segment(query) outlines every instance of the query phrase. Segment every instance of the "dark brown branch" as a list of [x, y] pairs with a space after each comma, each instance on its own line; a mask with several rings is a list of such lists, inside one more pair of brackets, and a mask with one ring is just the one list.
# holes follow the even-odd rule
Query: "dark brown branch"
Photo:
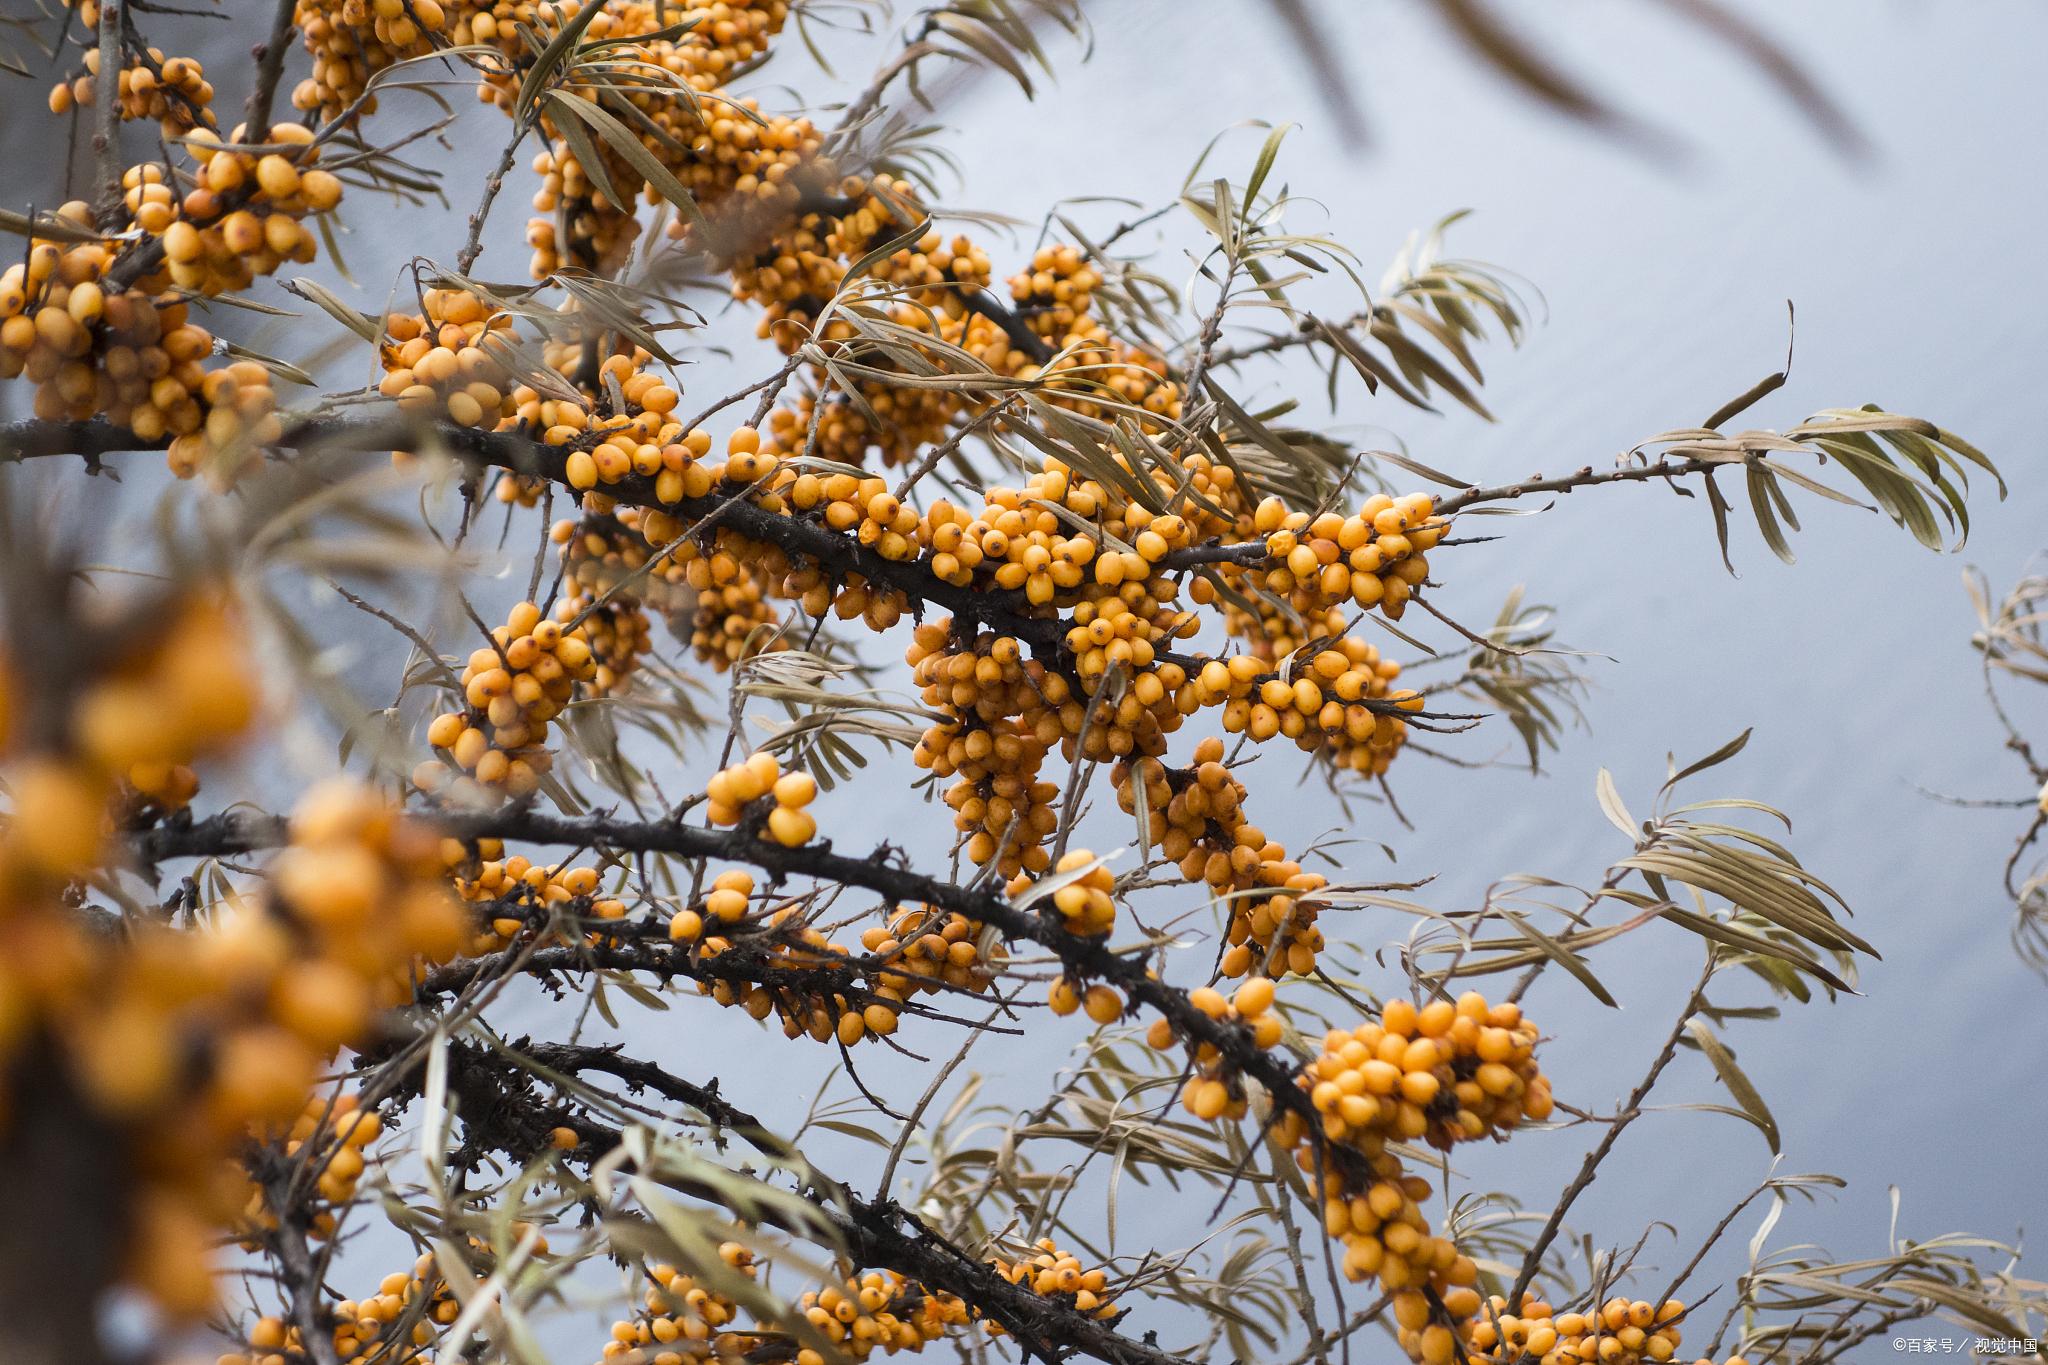
[[1012, 345], [1025, 353], [1036, 363], [1042, 365], [1050, 361], [1054, 354], [1052, 347], [1030, 327], [1026, 321], [1015, 312], [1005, 307], [985, 289], [963, 291], [960, 296], [963, 304], [969, 311], [982, 315], [999, 326]]
[[[537, 978], [605, 971], [639, 971], [663, 980], [681, 979], [764, 988], [794, 1003], [842, 996], [852, 1009], [883, 1002], [894, 1012], [980, 1028], [982, 1023], [948, 1014], [916, 999], [883, 999], [868, 983], [868, 974], [888, 972], [950, 990], [946, 983], [907, 971], [897, 963], [866, 956], [834, 957], [818, 948], [800, 948], [808, 957], [786, 956], [775, 951], [780, 939], [772, 930], [737, 926], [724, 934], [734, 946], [710, 957], [697, 954], [691, 946], [645, 935], [616, 937], [611, 942], [513, 951], [463, 958], [423, 975], [414, 993], [421, 1002], [458, 994], [509, 969]], [[619, 922], [597, 922], [598, 931], [620, 933], [636, 927]], [[993, 1032], [1016, 1033], [1014, 1029], [989, 1026]]]
[[[1192, 1004], [1185, 992], [1152, 974], [1143, 957], [1116, 953], [1102, 940], [1076, 937], [1052, 916], [1017, 908], [1007, 897], [968, 889], [909, 870], [886, 846], [862, 858], [836, 853], [828, 841], [787, 848], [763, 839], [751, 822], [726, 831], [674, 823], [627, 821], [605, 816], [564, 817], [530, 809], [508, 808], [504, 811], [444, 817], [443, 828], [457, 839], [488, 838], [748, 863], [780, 876], [795, 876], [875, 891], [897, 904], [928, 904], [992, 926], [1009, 942], [1028, 941], [1050, 951], [1078, 978], [1116, 985], [1130, 1000], [1164, 1015], [1181, 1038], [1213, 1046], [1232, 1073], [1257, 1081], [1272, 1097], [1275, 1107], [1297, 1114], [1317, 1134], [1322, 1124], [1290, 1061], [1257, 1047], [1245, 1026], [1213, 1019]], [[251, 851], [276, 844], [284, 833], [281, 819], [233, 812], [179, 828], [162, 828], [135, 837], [133, 847], [143, 862]], [[1348, 1148], [1332, 1147], [1328, 1155], [1347, 1177], [1365, 1173]]]
[[[928, 1290], [953, 1294], [1010, 1332], [1029, 1354], [1053, 1362], [1080, 1353], [1112, 1365], [1192, 1365], [1184, 1358], [1118, 1333], [1112, 1324], [1002, 1278], [993, 1267], [936, 1232], [917, 1215], [888, 1200], [867, 1201], [802, 1161], [802, 1191], [833, 1229], [856, 1265], [888, 1267]], [[776, 1161], [802, 1160], [789, 1144], [712, 1087], [699, 1086], [609, 1048], [520, 1041], [499, 1050], [457, 1042], [462, 1057], [447, 1069], [469, 1141], [527, 1160], [551, 1147], [554, 1109], [535, 1101], [534, 1078], [505, 1051], [519, 1052], [543, 1069], [574, 1074], [597, 1072], [695, 1109], [713, 1123]], [[620, 1145], [622, 1134], [607, 1126], [586, 1122], [576, 1125], [583, 1142], [568, 1157], [578, 1161], [597, 1161]], [[715, 1203], [729, 1198], [714, 1187], [671, 1178], [672, 1186]], [[423, 1058], [408, 1073], [406, 1093], [417, 1094], [425, 1071]], [[784, 1228], [800, 1235], [813, 1235], [813, 1228]], [[775, 1224], [773, 1209], [756, 1211]]]
[[303, 1357], [313, 1365], [342, 1365], [334, 1343], [332, 1313], [322, 1286], [322, 1276], [308, 1241], [307, 1200], [288, 1197], [289, 1176], [281, 1172], [268, 1183], [271, 1206], [278, 1210], [278, 1226], [265, 1240], [281, 1269], [291, 1323], [297, 1329]]
[[257, 145], [266, 141], [270, 132], [273, 105], [295, 29], [296, 0], [276, 0], [270, 32], [265, 42], [253, 52], [257, 66], [256, 78], [245, 104], [245, 131], [240, 141]]
[[498, 163], [485, 182], [482, 197], [469, 217], [467, 238], [457, 257], [457, 272], [466, 275], [482, 251], [482, 236], [487, 218], [496, 198], [501, 191], [506, 177], [514, 167], [517, 150], [531, 129], [531, 124], [525, 116], [517, 119]]
[[[906, 596], [915, 607], [926, 604], [942, 607], [962, 619], [998, 628], [1029, 646], [1036, 657], [1051, 663], [1061, 659], [1065, 627], [1056, 617], [1032, 616], [1021, 592], [951, 585], [933, 575], [924, 560], [891, 561], [856, 540], [813, 522], [769, 512], [742, 500], [720, 516], [718, 523], [751, 539], [775, 546], [841, 580], [851, 574]], [[275, 444], [302, 450], [442, 449], [456, 457], [567, 485], [565, 466], [571, 447], [550, 446], [517, 432], [484, 432], [444, 422], [426, 423], [389, 410], [362, 416], [327, 416], [304, 419], [290, 425]], [[154, 448], [162, 443], [140, 441], [130, 433], [103, 422], [49, 422], [30, 420], [0, 425], [0, 460], [73, 454], [89, 459], [110, 452]], [[711, 514], [730, 497], [728, 492], [667, 504], [656, 498], [652, 479], [634, 476], [596, 490], [620, 503], [662, 510], [688, 522]]]
[[1435, 510], [1438, 515], [1449, 515], [1479, 503], [1508, 501], [1544, 492], [1568, 493], [1578, 488], [1621, 482], [1639, 482], [1680, 477], [1724, 467], [1729, 462], [1688, 457], [1678, 459], [1662, 458], [1647, 464], [1621, 466], [1605, 471], [1595, 471], [1592, 466], [1584, 466], [1568, 475], [1552, 477], [1537, 476], [1521, 482], [1490, 487], [1469, 487], [1438, 503]]
[[97, 181], [92, 198], [95, 220], [103, 229], [116, 225], [120, 218], [122, 195], [119, 135], [122, 112], [119, 94], [119, 77], [123, 68], [123, 0], [101, 0], [98, 12], [98, 47], [99, 65], [94, 88], [94, 129], [92, 140]]
[[1170, 552], [1159, 561], [1158, 566], [1163, 573], [1216, 564], [1247, 566], [1258, 564], [1270, 558], [1264, 540], [1260, 539], [1233, 544], [1212, 542]]
[[[1239, 346], [1219, 349], [1214, 355], [1212, 363], [1216, 368], [1226, 368], [1258, 356], [1273, 354], [1325, 340], [1331, 325], [1312, 314], [1303, 315], [1294, 331], [1271, 334]], [[1336, 324], [1334, 330], [1346, 332], [1372, 321], [1374, 314], [1368, 310], [1356, 314]]]

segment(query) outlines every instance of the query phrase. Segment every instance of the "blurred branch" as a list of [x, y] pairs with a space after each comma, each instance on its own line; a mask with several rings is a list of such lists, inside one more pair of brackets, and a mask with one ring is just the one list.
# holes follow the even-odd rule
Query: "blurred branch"
[[239, 141], [249, 144], [261, 144], [267, 140], [271, 126], [273, 104], [291, 46], [298, 0], [276, 0], [271, 27], [267, 39], [255, 52], [257, 67], [256, 77], [245, 106], [245, 130]]
[[118, 136], [122, 117], [119, 78], [123, 68], [123, 6], [128, 0], [99, 0], [97, 33], [99, 66], [94, 88], [94, 128], [92, 144], [97, 181], [93, 197], [95, 222], [104, 229], [119, 224], [122, 208], [122, 171]]

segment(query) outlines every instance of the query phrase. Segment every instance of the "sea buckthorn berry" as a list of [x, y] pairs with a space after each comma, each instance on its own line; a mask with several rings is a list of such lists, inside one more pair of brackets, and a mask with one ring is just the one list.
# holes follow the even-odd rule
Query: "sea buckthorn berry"
[[[472, 652], [460, 678], [465, 709], [442, 714], [429, 724], [428, 741], [460, 775], [456, 783], [479, 795], [491, 790], [515, 798], [533, 794], [553, 765], [546, 743], [552, 723], [575, 697], [578, 687], [595, 685], [600, 668], [583, 627], [565, 631], [560, 623], [541, 620], [538, 606], [521, 602], [509, 612], [507, 623], [492, 631], [489, 644]], [[429, 767], [421, 775], [434, 784], [446, 782], [446, 774]]]

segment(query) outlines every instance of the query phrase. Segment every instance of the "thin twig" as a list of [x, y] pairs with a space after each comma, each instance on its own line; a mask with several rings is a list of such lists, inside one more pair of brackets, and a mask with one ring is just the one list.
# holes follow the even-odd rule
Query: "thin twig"
[[1701, 975], [1650, 1068], [1631, 1093], [1601, 1139], [1588, 1154], [1578, 1174], [1566, 1188], [1525, 1256], [1507, 1300], [1511, 1308], [1522, 1303], [1523, 1296], [1563, 1223], [1563, 1219], [1580, 1194], [1596, 1179], [1598, 1170], [1620, 1136], [1642, 1112], [1642, 1104], [1673, 1057], [1685, 1033], [1686, 1025], [1698, 1011], [1716, 966], [1711, 950]]

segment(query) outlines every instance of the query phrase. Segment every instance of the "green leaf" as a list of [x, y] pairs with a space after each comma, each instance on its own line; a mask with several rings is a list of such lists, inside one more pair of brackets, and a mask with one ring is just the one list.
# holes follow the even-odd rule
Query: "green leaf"
[[299, 277], [282, 283], [283, 289], [312, 303], [365, 341], [376, 344], [382, 340], [383, 328], [380, 321], [352, 307], [324, 286], [309, 278]]
[[1296, 125], [1287, 123], [1272, 129], [1264, 141], [1244, 190], [1242, 213], [1248, 218], [1259, 190], [1263, 185], [1276, 161], [1280, 146], [1286, 135]]
[[[586, 176], [611, 205], [623, 212], [632, 213], [635, 200], [622, 194], [612, 181], [595, 144], [580, 118], [573, 116], [556, 120], [556, 127], [581, 165]], [[550, 94], [550, 102], [560, 102], [560, 107], [574, 114], [575, 106], [567, 102], [568, 97]]]

